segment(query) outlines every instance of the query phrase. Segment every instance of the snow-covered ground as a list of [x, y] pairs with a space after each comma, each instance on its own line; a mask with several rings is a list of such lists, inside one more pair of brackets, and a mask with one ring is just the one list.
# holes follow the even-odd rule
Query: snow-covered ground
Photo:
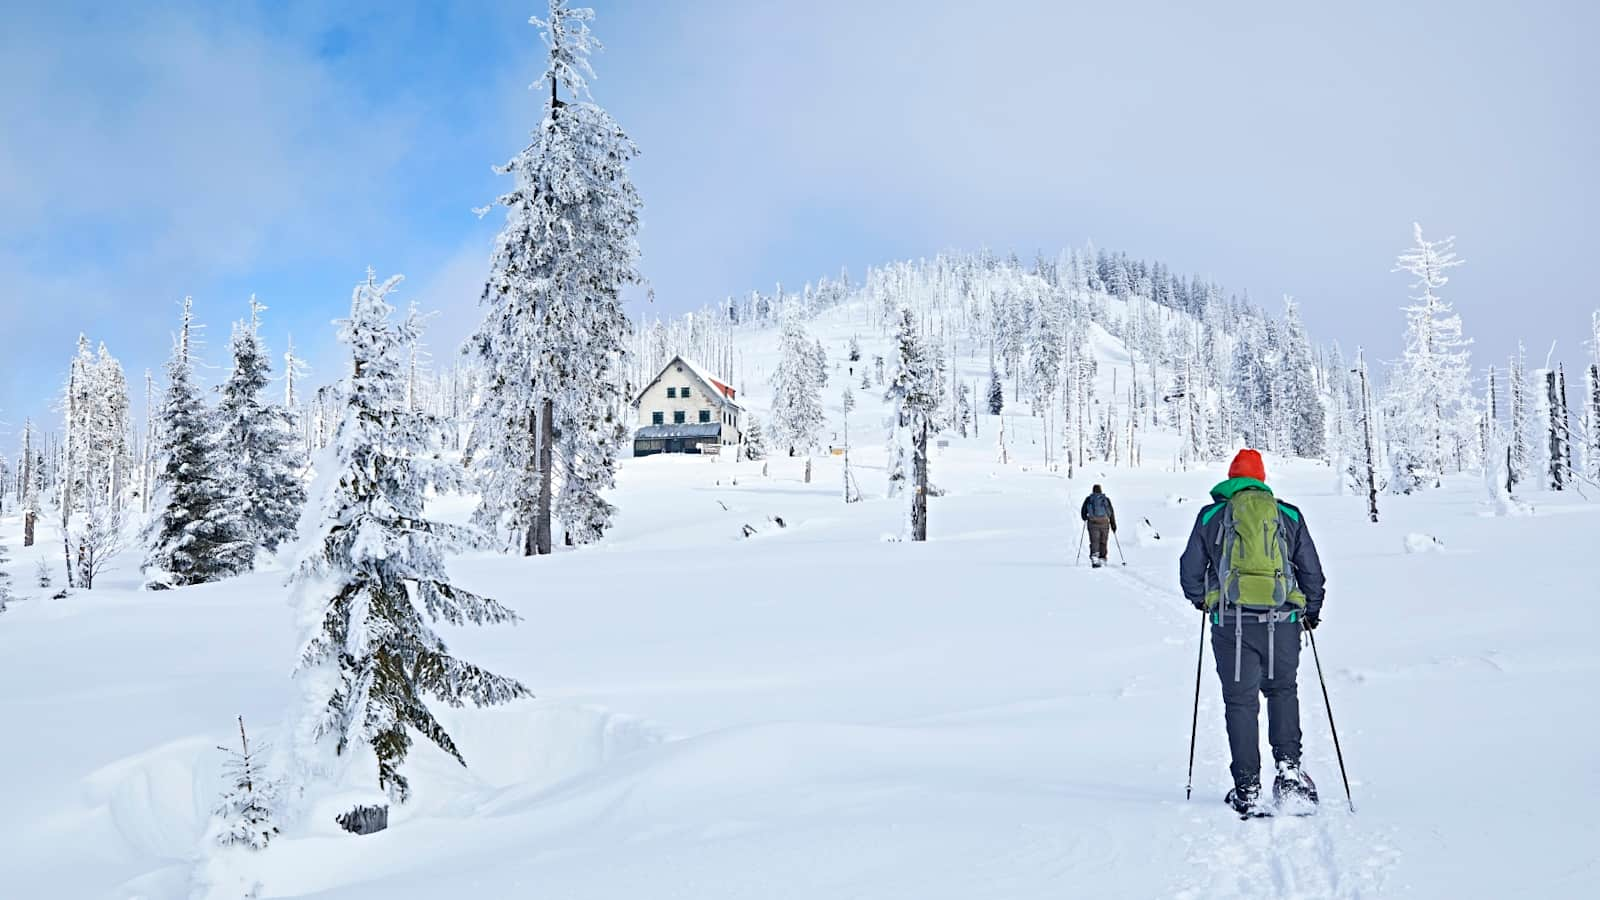
[[[294, 824], [263, 854], [202, 860], [202, 836], [238, 715], [267, 743], [291, 704], [295, 638], [281, 570], [165, 593], [138, 592], [137, 550], [124, 554], [93, 590], [47, 600], [62, 585], [59, 532], [42, 522], [38, 546], [23, 550], [16, 516], [0, 517], [18, 599], [0, 621], [0, 899], [243, 897], [239, 879], [260, 881], [262, 898], [680, 898], [1377, 897], [1582, 897], [1599, 882], [1600, 702], [1588, 683], [1600, 670], [1591, 632], [1600, 562], [1594, 551], [1600, 506], [1575, 496], [1536, 496], [1531, 518], [1488, 518], [1474, 475], [1425, 496], [1383, 499], [1383, 523], [1366, 523], [1363, 498], [1337, 496], [1325, 465], [1268, 459], [1270, 480], [1305, 511], [1331, 579], [1320, 644], [1359, 812], [1348, 813], [1310, 654], [1300, 668], [1308, 766], [1325, 798], [1319, 818], [1240, 822], [1219, 802], [1228, 782], [1219, 695], [1208, 652], [1203, 671], [1195, 799], [1183, 797], [1200, 619], [1175, 591], [1176, 555], [1220, 468], [1171, 473], [1172, 436], [1142, 434], [1144, 468], [1092, 466], [1071, 481], [1045, 468], [1040, 419], [1007, 415], [1009, 465], [996, 462], [997, 418], [935, 452], [929, 543], [903, 544], [904, 502], [885, 499], [881, 388], [859, 391], [861, 372], [889, 348], [864, 308], [843, 306], [808, 324], [838, 367], [823, 396], [831, 418], [822, 442], [841, 444], [840, 387], [850, 380], [862, 403], [849, 422], [865, 503], [844, 505], [839, 458], [819, 456], [809, 485], [801, 461], [651, 457], [622, 464], [618, 526], [601, 545], [534, 560], [480, 553], [452, 561], [454, 578], [519, 610], [519, 627], [445, 631], [460, 656], [527, 683], [538, 699], [491, 710], [442, 710], [471, 767], [465, 770], [420, 740], [407, 765], [416, 794], [380, 835], [348, 837], [327, 817]], [[1095, 481], [1116, 499], [1126, 564], [1095, 572], [1078, 564], [1078, 502]], [[741, 401], [765, 416], [776, 333], [741, 335]], [[1100, 396], [1132, 374], [1121, 343], [1096, 329]], [[989, 371], [986, 349], [961, 346], [957, 373], [981, 392]], [[440, 514], [463, 517], [470, 498], [442, 498]], [[53, 588], [33, 587], [39, 558], [53, 566]], [[865, 355], [851, 374], [844, 348], [857, 335]]]
[[[620, 527], [604, 545], [536, 560], [481, 555], [454, 562], [456, 578], [517, 608], [521, 626], [449, 633], [462, 656], [527, 682], [539, 699], [491, 711], [446, 711], [471, 768], [463, 770], [420, 742], [409, 765], [417, 795], [384, 833], [356, 839], [327, 822], [303, 823], [254, 859], [265, 897], [684, 898], [1357, 897], [1582, 897], [1600, 883], [1600, 759], [1593, 622], [1600, 504], [1542, 496], [1534, 518], [1484, 518], [1474, 478], [1427, 497], [1385, 499], [1383, 523], [1366, 524], [1361, 499], [1334, 496], [1327, 468], [1268, 460], [1281, 494], [1303, 506], [1331, 576], [1324, 628], [1317, 632], [1359, 812], [1347, 812], [1310, 655], [1300, 670], [1308, 765], [1325, 797], [1319, 818], [1240, 822], [1219, 803], [1228, 781], [1218, 690], [1208, 657], [1202, 689], [1195, 799], [1182, 797], [1199, 620], [1174, 589], [1175, 559], [1196, 507], [1219, 472], [1093, 469], [1071, 482], [1026, 462], [997, 465], [989, 419], [983, 435], [939, 452], [929, 544], [899, 544], [900, 502], [840, 503], [838, 460], [821, 461], [809, 486], [794, 459], [757, 463], [654, 457], [623, 466]], [[137, 593], [132, 554], [95, 590], [52, 601], [31, 585], [36, 557], [59, 558], [59, 535], [42, 527], [40, 546], [23, 551], [16, 517], [0, 519], [21, 599], [0, 620], [0, 895], [9, 898], [186, 897], [236, 714], [268, 742], [290, 699], [293, 638], [279, 572], [162, 593]], [[1075, 567], [1078, 501], [1091, 480], [1103, 482], [1118, 504], [1127, 567]], [[868, 495], [882, 495], [881, 451], [860, 453]], [[1436, 553], [1407, 553], [1412, 533], [1436, 536]], [[1028, 447], [1021, 419], [1009, 429]]]

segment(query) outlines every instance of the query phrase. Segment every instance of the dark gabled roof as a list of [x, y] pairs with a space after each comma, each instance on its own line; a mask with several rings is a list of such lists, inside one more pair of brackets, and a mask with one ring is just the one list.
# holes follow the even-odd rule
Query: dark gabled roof
[[722, 426], [718, 423], [686, 423], [684, 424], [673, 424], [651, 425], [639, 428], [635, 435], [635, 439], [703, 438], [714, 438], [720, 436]]
[[680, 364], [696, 379], [700, 381], [707, 394], [719, 400], [723, 406], [742, 411], [741, 407], [734, 401], [735, 390], [712, 376], [699, 366], [679, 355], [672, 358], [663, 368], [660, 373], [648, 383], [637, 393], [632, 402], [632, 406], [637, 407], [645, 394], [660, 381], [675, 364]]

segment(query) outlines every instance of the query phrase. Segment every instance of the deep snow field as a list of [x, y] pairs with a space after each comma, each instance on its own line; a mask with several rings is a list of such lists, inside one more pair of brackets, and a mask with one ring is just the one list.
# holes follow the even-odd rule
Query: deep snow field
[[[201, 841], [238, 714], [268, 744], [290, 706], [296, 638], [281, 566], [219, 584], [155, 593], [137, 591], [139, 551], [127, 552], [93, 590], [45, 600], [61, 586], [60, 535], [47, 521], [26, 551], [11, 509], [0, 520], [18, 600], [0, 618], [0, 900], [240, 898], [256, 882], [261, 896], [388, 900], [566, 898], [906, 898], [1294, 897], [1549, 898], [1594, 896], [1600, 880], [1600, 707], [1594, 621], [1600, 590], [1600, 501], [1538, 494], [1532, 518], [1490, 518], [1475, 475], [1419, 497], [1382, 497], [1382, 524], [1366, 523], [1363, 497], [1339, 496], [1327, 465], [1268, 457], [1269, 481], [1304, 510], [1330, 578], [1319, 642], [1358, 812], [1348, 812], [1310, 652], [1299, 670], [1307, 766], [1324, 796], [1319, 817], [1241, 822], [1219, 802], [1229, 785], [1220, 698], [1208, 647], [1204, 664], [1194, 799], [1183, 792], [1200, 620], [1176, 590], [1176, 560], [1196, 511], [1226, 463], [1174, 473], [1170, 435], [1146, 435], [1141, 469], [1094, 465], [1071, 480], [1046, 469], [1038, 419], [1007, 415], [1010, 464], [996, 461], [997, 418], [934, 454], [929, 543], [902, 543], [904, 501], [884, 499], [883, 411], [874, 389], [849, 420], [864, 503], [843, 504], [839, 459], [817, 457], [812, 483], [802, 482], [803, 461], [658, 457], [622, 463], [618, 525], [600, 545], [534, 560], [476, 553], [452, 561], [454, 578], [519, 610], [519, 626], [442, 631], [461, 657], [524, 681], [538, 698], [501, 709], [442, 711], [470, 766], [464, 770], [421, 740], [407, 763], [415, 796], [379, 835], [349, 837], [327, 817], [295, 823], [263, 854], [210, 854]], [[1116, 500], [1127, 566], [1077, 566], [1079, 501], [1097, 480]], [[839, 308], [811, 325], [842, 370], [844, 343], [860, 332], [866, 359], [887, 349], [862, 309]], [[745, 402], [764, 418], [774, 332], [743, 340]], [[1128, 363], [1120, 343], [1096, 330], [1102, 397]], [[988, 358], [964, 347], [960, 373], [981, 387]], [[826, 443], [837, 443], [840, 385], [831, 381]], [[470, 498], [440, 498], [442, 516], [464, 517]], [[55, 588], [33, 586], [39, 557], [53, 565]]]
[[[1194, 800], [1182, 797], [1199, 620], [1174, 590], [1175, 555], [1215, 473], [1093, 470], [1073, 483], [1025, 463], [996, 464], [989, 419], [983, 436], [939, 453], [929, 544], [897, 543], [902, 504], [875, 498], [849, 508], [839, 501], [838, 460], [820, 461], [808, 486], [795, 459], [757, 463], [662, 457], [626, 462], [618, 495], [622, 522], [606, 545], [539, 560], [473, 555], [452, 565], [460, 582], [508, 601], [526, 620], [516, 627], [451, 632], [458, 653], [527, 682], [538, 700], [447, 716], [471, 766], [463, 771], [420, 742], [410, 765], [417, 796], [381, 835], [349, 838], [328, 822], [304, 823], [252, 860], [266, 897], [837, 898], [1193, 897], [1584, 897], [1600, 879], [1600, 836], [1591, 810], [1600, 791], [1593, 611], [1599, 505], [1544, 498], [1534, 519], [1484, 518], [1474, 483], [1422, 498], [1386, 498], [1382, 525], [1364, 523], [1360, 498], [1334, 496], [1326, 467], [1276, 464], [1271, 480], [1305, 511], [1331, 577], [1325, 624], [1318, 634], [1359, 812], [1347, 812], [1310, 654], [1300, 670], [1308, 765], [1325, 797], [1319, 818], [1240, 822], [1218, 802], [1228, 783], [1218, 692], [1207, 650]], [[294, 637], [279, 571], [168, 593], [137, 593], [132, 555], [96, 589], [62, 600], [22, 599], [0, 618], [0, 895], [7, 898], [188, 897], [221, 755], [239, 713], [268, 741], [289, 700]], [[1127, 567], [1075, 567], [1077, 501], [1092, 477], [1117, 500]], [[53, 529], [24, 552], [15, 516], [2, 526], [19, 592], [27, 597], [36, 555], [58, 552]], [[864, 487], [881, 496], [881, 454], [865, 453]], [[1407, 554], [1411, 532], [1437, 536], [1438, 552]]]

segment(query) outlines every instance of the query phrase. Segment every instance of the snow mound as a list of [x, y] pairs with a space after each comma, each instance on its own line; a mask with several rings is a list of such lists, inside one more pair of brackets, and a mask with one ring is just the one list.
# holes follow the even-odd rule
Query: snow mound
[[220, 764], [222, 756], [212, 741], [196, 736], [166, 744], [107, 765], [84, 779], [84, 796], [90, 808], [80, 824], [92, 822], [97, 826], [84, 832], [117, 836], [132, 856], [153, 857], [174, 862], [193, 858], [206, 828], [212, 805], [220, 790]]
[[449, 729], [465, 755], [475, 779], [493, 787], [548, 785], [666, 740], [666, 732], [646, 720], [592, 706], [534, 701], [503, 710], [453, 709]]
[[1408, 554], [1436, 553], [1443, 551], [1443, 544], [1435, 536], [1417, 532], [1408, 533], [1405, 539], [1405, 549]]

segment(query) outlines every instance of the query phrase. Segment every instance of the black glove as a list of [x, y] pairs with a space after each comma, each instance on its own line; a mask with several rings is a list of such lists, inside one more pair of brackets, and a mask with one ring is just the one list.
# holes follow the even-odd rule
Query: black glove
[[1190, 601], [1192, 606], [1198, 611], [1205, 612], [1206, 610], [1205, 602], [1203, 598], [1199, 599], [1191, 599]]
[[1320, 622], [1320, 612], [1306, 612], [1301, 617], [1301, 622], [1305, 630], [1312, 631], [1316, 629]]

